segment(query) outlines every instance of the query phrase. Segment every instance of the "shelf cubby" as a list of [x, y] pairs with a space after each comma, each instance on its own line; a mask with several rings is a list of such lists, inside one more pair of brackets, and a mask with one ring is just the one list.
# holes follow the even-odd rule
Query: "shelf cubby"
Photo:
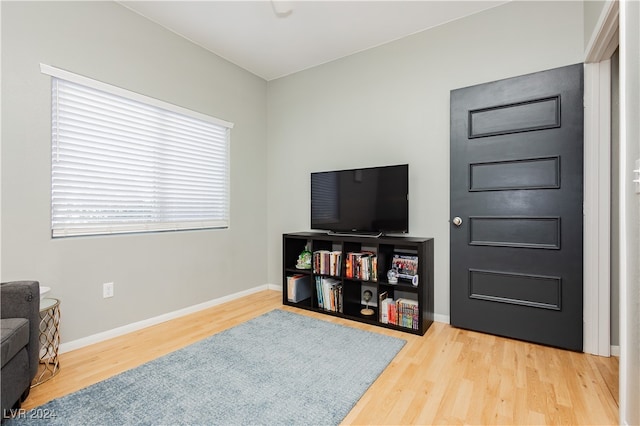
[[[300, 232], [283, 235], [283, 304], [309, 310], [342, 317], [352, 320], [421, 335], [425, 333], [433, 321], [433, 238], [383, 236], [376, 238], [351, 235], [333, 235], [317, 232]], [[340, 253], [340, 275], [321, 273], [315, 270], [300, 270], [295, 267], [299, 255], [306, 247], [313, 253], [320, 250]], [[392, 267], [393, 256], [397, 254], [415, 256], [418, 260], [417, 274], [418, 282], [414, 286], [411, 281], [400, 278], [397, 284], [387, 283], [387, 273]], [[347, 276], [346, 267], [346, 258], [349, 253], [371, 253], [376, 259], [374, 274], [370, 275], [369, 279]], [[393, 299], [394, 309], [404, 300], [403, 314], [409, 316], [407, 325], [383, 323], [380, 316], [379, 295], [386, 292], [388, 299]], [[289, 300], [289, 277], [293, 275], [301, 275], [308, 276], [311, 294], [300, 301]], [[362, 309], [366, 307], [362, 294], [367, 288], [373, 293], [368, 307], [374, 311], [373, 315], [362, 315]], [[407, 313], [406, 306], [407, 299], [417, 306], [413, 306], [412, 315]], [[332, 308], [328, 309], [322, 305], [323, 297]], [[322, 282], [326, 279], [325, 288], [322, 290]]]

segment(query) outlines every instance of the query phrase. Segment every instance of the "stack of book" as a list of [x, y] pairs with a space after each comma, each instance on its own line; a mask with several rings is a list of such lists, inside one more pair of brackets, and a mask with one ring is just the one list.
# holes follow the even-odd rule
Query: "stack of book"
[[382, 292], [379, 297], [379, 322], [387, 324], [392, 324], [411, 329], [418, 330], [419, 326], [419, 308], [418, 301], [404, 298], [400, 298], [394, 301], [393, 299], [389, 298], [387, 292]]
[[416, 330], [418, 329], [419, 308], [417, 300], [407, 299], [398, 299], [396, 302], [396, 309], [398, 313], [397, 318], [397, 325], [404, 327], [409, 328]]
[[346, 254], [345, 265], [345, 278], [352, 278], [369, 281], [378, 281], [377, 270], [377, 257], [375, 253], [367, 252], [350, 252]]
[[334, 312], [343, 312], [343, 295], [341, 282], [335, 279], [326, 277], [316, 276], [315, 279], [318, 303], [318, 306], [322, 309]]
[[336, 276], [340, 276], [341, 272], [341, 264], [342, 252], [340, 251], [319, 250], [314, 252], [313, 257], [313, 270], [315, 274], [329, 275]]

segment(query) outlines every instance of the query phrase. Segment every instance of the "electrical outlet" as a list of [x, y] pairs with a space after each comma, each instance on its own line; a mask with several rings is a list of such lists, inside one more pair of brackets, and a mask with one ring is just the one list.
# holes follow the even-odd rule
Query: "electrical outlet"
[[114, 296], [114, 284], [113, 282], [103, 283], [103, 298], [110, 298]]

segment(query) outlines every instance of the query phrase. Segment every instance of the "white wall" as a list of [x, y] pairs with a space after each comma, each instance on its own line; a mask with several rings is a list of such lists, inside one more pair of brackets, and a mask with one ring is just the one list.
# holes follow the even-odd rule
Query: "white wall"
[[585, 49], [588, 46], [601, 13], [605, 6], [608, 0], [586, 0], [583, 2], [584, 12], [584, 45]]
[[[63, 343], [265, 284], [267, 267], [263, 254], [266, 248], [266, 82], [137, 15], [114, 2], [2, 2], [2, 176], [2, 239], [1, 280], [34, 279], [53, 288], [51, 296], [61, 299]], [[50, 77], [39, 72], [41, 62], [236, 123], [231, 138], [231, 228], [220, 230], [56, 239], [50, 239]], [[115, 298], [102, 299], [102, 282], [115, 282]]]
[[281, 284], [281, 233], [309, 229], [309, 173], [313, 171], [402, 163], [410, 164], [410, 235], [435, 238], [435, 310], [438, 318], [448, 318], [449, 309], [449, 90], [471, 85], [580, 62], [583, 58], [584, 40], [582, 2], [514, 2], [321, 66], [270, 82], [268, 86], [268, 224], [269, 282]]

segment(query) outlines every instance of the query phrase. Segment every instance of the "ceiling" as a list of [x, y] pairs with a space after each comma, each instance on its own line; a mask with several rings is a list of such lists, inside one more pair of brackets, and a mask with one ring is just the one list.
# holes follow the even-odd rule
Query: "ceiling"
[[203, 1], [118, 1], [122, 5], [268, 81], [347, 56], [507, 2], [476, 0], [467, 1], [451, 0], [446, 1], [418, 0], [409, 1], [389, 0], [323, 1], [300, 0], [292, 1], [274, 0], [248, 1], [244, 0], [226, 1], [217, 0]]

